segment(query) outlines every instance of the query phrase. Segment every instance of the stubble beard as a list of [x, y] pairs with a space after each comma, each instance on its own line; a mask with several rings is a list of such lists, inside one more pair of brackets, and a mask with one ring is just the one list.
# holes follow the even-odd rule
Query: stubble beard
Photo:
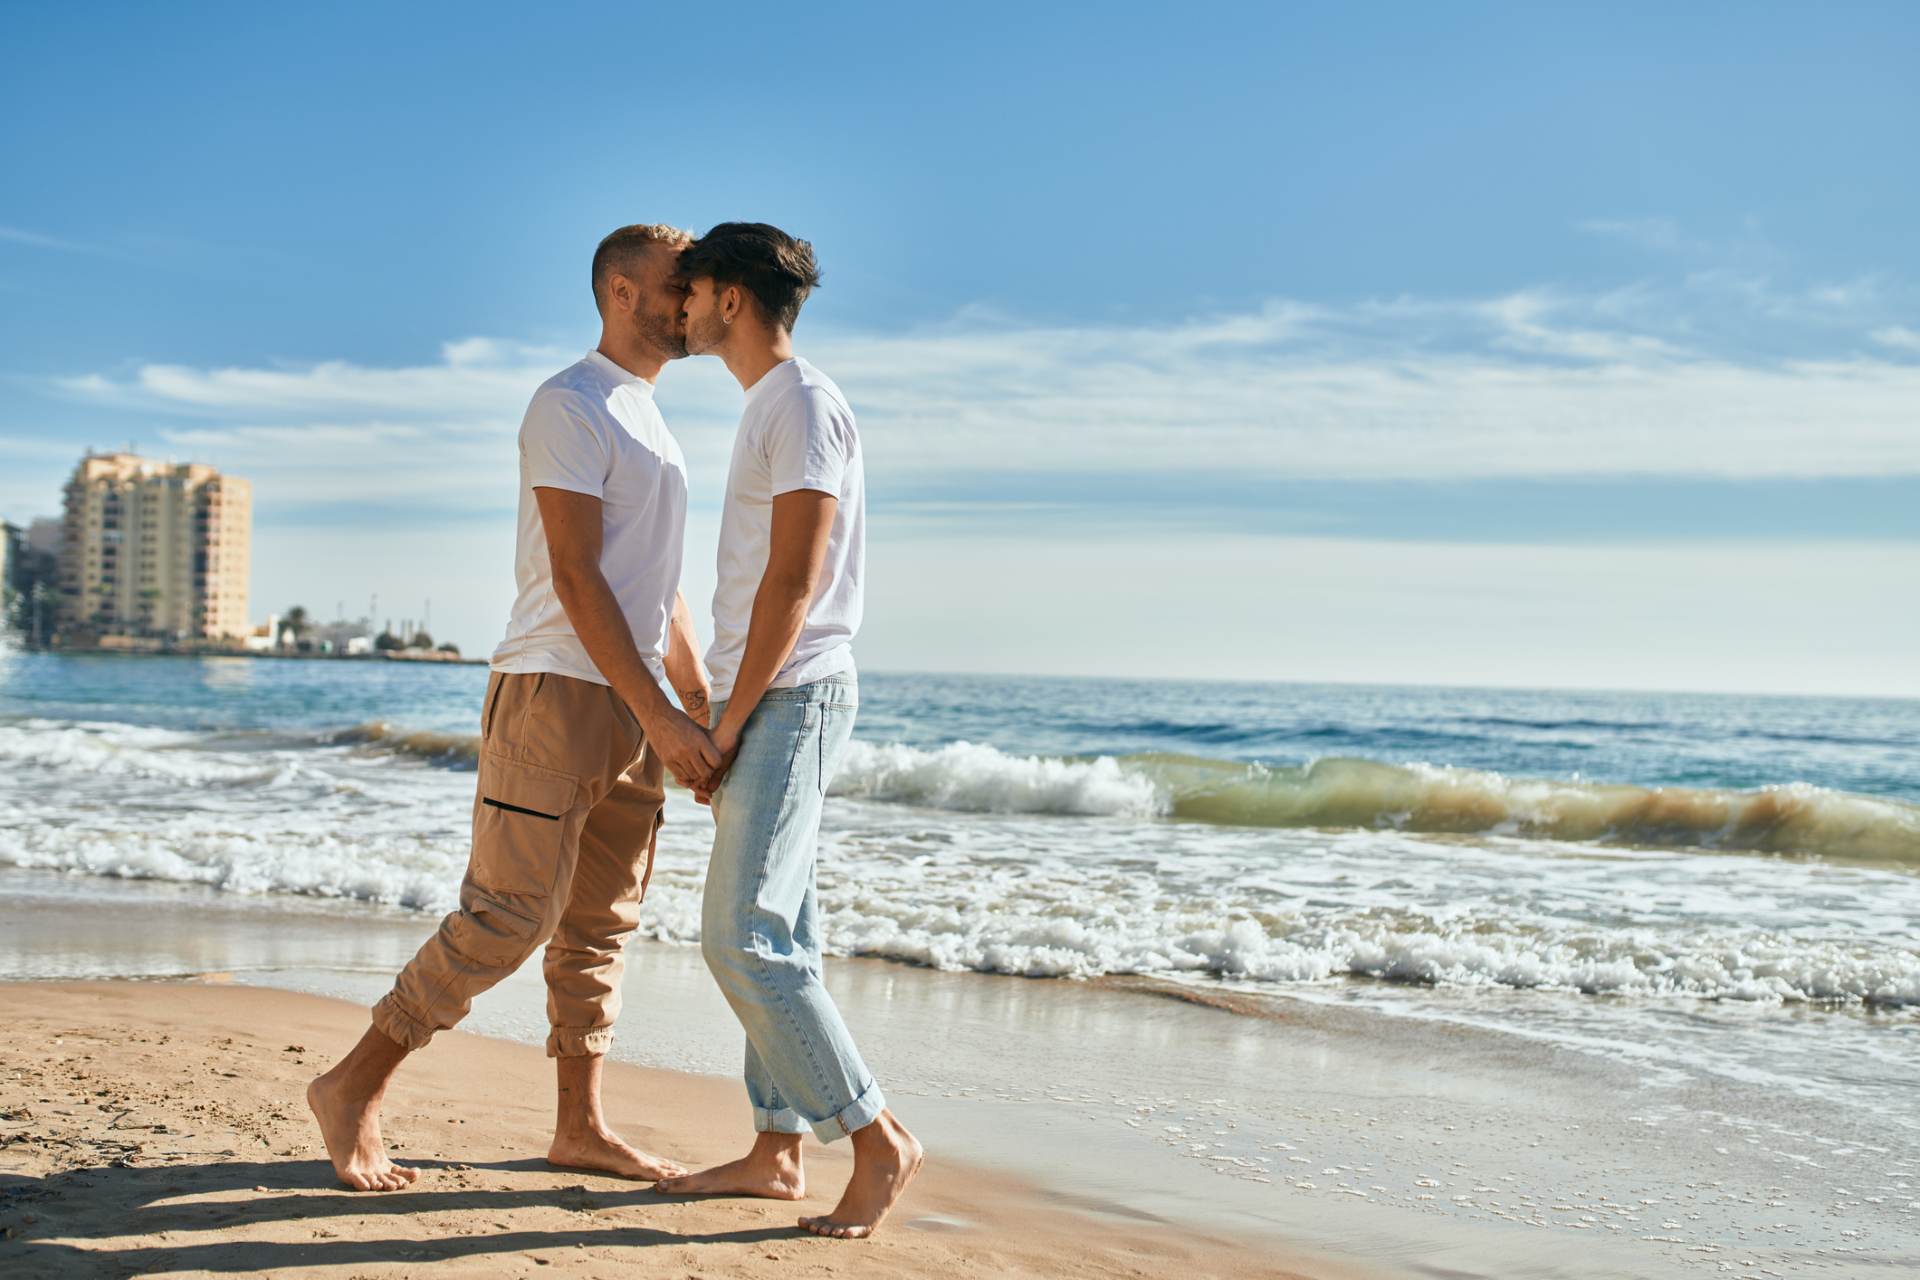
[[686, 336], [680, 329], [675, 318], [664, 318], [652, 315], [637, 318], [640, 337], [658, 353], [669, 360], [686, 357], [689, 353]]
[[712, 316], [702, 328], [691, 322], [687, 325], [682, 341], [684, 351], [694, 354], [708, 354], [714, 351], [724, 339], [724, 328], [716, 316]]

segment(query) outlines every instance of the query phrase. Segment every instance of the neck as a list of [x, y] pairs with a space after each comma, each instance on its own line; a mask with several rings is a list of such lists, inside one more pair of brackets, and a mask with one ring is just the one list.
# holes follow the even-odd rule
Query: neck
[[777, 365], [793, 357], [791, 335], [783, 329], [776, 328], [736, 329], [734, 340], [726, 345], [720, 353], [725, 364], [744, 390], [749, 389]]
[[646, 381], [654, 382], [666, 362], [664, 357], [631, 335], [618, 334], [603, 325], [603, 331], [596, 348], [598, 352], [625, 370]]

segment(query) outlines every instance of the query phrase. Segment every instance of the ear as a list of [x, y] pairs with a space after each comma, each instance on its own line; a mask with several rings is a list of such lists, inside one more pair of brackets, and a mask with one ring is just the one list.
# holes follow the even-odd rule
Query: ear
[[727, 285], [719, 299], [722, 318], [724, 322], [729, 323], [738, 315], [743, 304], [742, 289], [737, 285]]

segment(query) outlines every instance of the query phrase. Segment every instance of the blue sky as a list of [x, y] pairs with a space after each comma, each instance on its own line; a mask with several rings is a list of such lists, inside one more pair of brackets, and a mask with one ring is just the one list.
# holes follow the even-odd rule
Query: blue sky
[[[438, 631], [484, 652], [510, 599], [512, 433], [530, 387], [593, 341], [585, 262], [598, 235], [625, 221], [772, 220], [814, 240], [827, 274], [798, 337], [854, 400], [870, 452], [875, 581], [863, 657], [875, 667], [1919, 693], [1920, 467], [1920, 175], [1904, 161], [1920, 111], [1920, 17], [1908, 6], [1195, 5], [1062, 12], [1029, 6], [732, 5], [721, 23], [581, 6], [125, 6], [113, 11], [12, 7], [0, 24], [0, 514], [48, 513], [79, 450], [127, 443], [247, 474], [257, 485], [255, 604], [407, 614], [430, 595]], [[736, 391], [710, 360], [670, 367], [660, 396], [696, 470], [688, 595], [700, 602]]]

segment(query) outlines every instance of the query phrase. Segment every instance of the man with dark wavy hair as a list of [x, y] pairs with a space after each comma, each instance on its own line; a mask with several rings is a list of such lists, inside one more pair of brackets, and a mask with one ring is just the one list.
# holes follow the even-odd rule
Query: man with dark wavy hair
[[704, 895], [702, 946], [707, 963], [747, 1033], [745, 1078], [758, 1136], [745, 1158], [658, 1184], [662, 1191], [800, 1199], [805, 1193], [800, 1142], [809, 1128], [825, 1143], [850, 1135], [856, 1163], [844, 1195], [831, 1214], [799, 1220], [813, 1234], [853, 1239], [871, 1234], [920, 1168], [923, 1148], [890, 1111], [824, 984], [814, 866], [823, 799], [853, 729], [859, 693], [851, 646], [863, 616], [864, 465], [854, 415], [836, 384], [793, 351], [792, 328], [819, 275], [810, 244], [764, 223], [727, 223], [715, 227], [681, 254], [687, 351], [720, 356], [746, 392], [734, 445], [719, 541], [713, 641], [709, 649], [714, 745], [728, 760], [700, 792], [710, 796], [717, 830]]

